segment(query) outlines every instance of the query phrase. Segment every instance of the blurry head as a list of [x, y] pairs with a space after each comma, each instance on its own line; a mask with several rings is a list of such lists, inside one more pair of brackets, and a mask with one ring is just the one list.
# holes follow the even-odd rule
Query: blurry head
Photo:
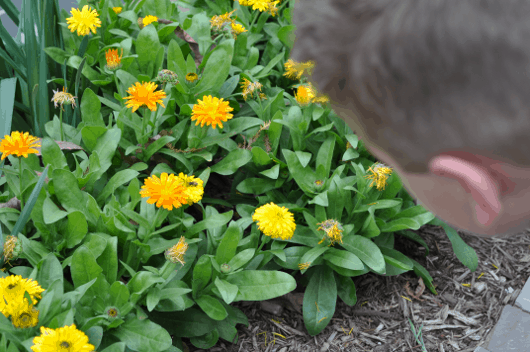
[[458, 229], [466, 230], [476, 235], [504, 235], [520, 232], [530, 225], [530, 80], [528, 76], [530, 61], [530, 20], [530, 2], [524, 0], [482, 1], [438, 0], [421, 1], [406, 0], [297, 0], [293, 13], [293, 21], [296, 26], [294, 45], [291, 56], [296, 61], [316, 61], [311, 81], [323, 93], [329, 96], [332, 108], [366, 144], [373, 155], [396, 170], [408, 191], [433, 213]]

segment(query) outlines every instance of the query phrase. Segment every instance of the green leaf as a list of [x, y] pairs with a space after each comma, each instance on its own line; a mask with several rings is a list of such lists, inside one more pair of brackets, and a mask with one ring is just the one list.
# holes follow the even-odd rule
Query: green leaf
[[397, 231], [410, 229], [414, 230], [418, 230], [422, 225], [417, 222], [416, 220], [409, 218], [401, 218], [399, 219], [390, 221], [390, 222], [384, 224], [380, 227], [380, 231], [383, 232], [395, 232]]
[[444, 222], [437, 218], [429, 224], [437, 226], [442, 226], [451, 242], [453, 250], [458, 259], [467, 267], [472, 271], [476, 271], [478, 264], [478, 258], [476, 253], [474, 249], [465, 243], [454, 229]]
[[218, 321], [223, 320], [229, 315], [223, 305], [215, 298], [211, 296], [207, 295], [203, 295], [195, 300], [201, 309], [211, 318]]
[[228, 223], [232, 218], [233, 214], [233, 210], [225, 213], [219, 214], [214, 214], [188, 228], [186, 232], [188, 238], [190, 239], [197, 236], [192, 236], [199, 232], [204, 230], [208, 228], [216, 228], [224, 225]]
[[216, 261], [220, 264], [227, 263], [235, 256], [237, 248], [239, 241], [242, 236], [241, 229], [233, 222], [226, 230], [222, 236], [222, 239], [217, 249], [216, 256]]
[[346, 251], [333, 248], [330, 248], [326, 253], [323, 258], [327, 260], [337, 266], [352, 270], [362, 270], [364, 267], [364, 265], [360, 259], [352, 253]]
[[266, 300], [281, 296], [290, 292], [296, 288], [296, 281], [292, 276], [286, 273], [277, 271], [266, 271], [262, 270], [258, 271], [252, 271], [248, 270], [239, 272], [230, 275], [225, 279], [230, 283], [239, 287], [239, 292], [234, 301], [259, 301]]
[[279, 258], [275, 258], [275, 262], [281, 266], [287, 269], [293, 270], [297, 270], [299, 269], [298, 265], [302, 263], [301, 258], [312, 248], [304, 246], [293, 246], [285, 249], [284, 252], [286, 259], [285, 261], [281, 261]]
[[425, 284], [434, 295], [438, 295], [433, 284], [433, 280], [432, 278], [426, 269], [420, 264], [414, 260], [410, 258], [409, 258], [412, 262], [414, 266], [414, 271], [418, 276], [422, 277], [423, 280]]
[[163, 318], [172, 328], [169, 332], [179, 337], [190, 337], [201, 336], [211, 331], [215, 328], [215, 321], [210, 318], [202, 311], [196, 308], [190, 308], [183, 312], [176, 312], [169, 316], [165, 315]]
[[55, 141], [48, 137], [43, 137], [41, 145], [41, 149], [43, 164], [46, 165], [51, 164], [51, 169], [68, 169], [68, 165], [66, 159], [66, 158], [58, 144]]
[[62, 206], [68, 211], [78, 210], [82, 211], [84, 204], [82, 204], [84, 199], [83, 193], [80, 191], [77, 179], [70, 171], [61, 169], [56, 169], [52, 172], [53, 184], [55, 190], [55, 194], [61, 203]]
[[379, 247], [384, 257], [386, 262], [391, 265], [403, 270], [413, 270], [413, 264], [407, 256], [396, 250], [390, 248], [384, 247]]
[[267, 192], [276, 188], [275, 184], [277, 183], [273, 180], [269, 180], [261, 178], [248, 178], [245, 179], [237, 185], [236, 190], [242, 193], [253, 194], [259, 195]]
[[225, 40], [213, 50], [206, 63], [202, 77], [195, 89], [199, 92], [210, 90], [215, 92], [219, 91], [221, 87], [226, 80], [229, 74], [230, 66], [232, 61], [234, 49], [234, 42], [233, 38], [228, 40]]
[[329, 136], [322, 144], [317, 154], [316, 161], [316, 167], [318, 171], [320, 167], [322, 169], [319, 173], [319, 178], [326, 178], [329, 176], [333, 157], [335, 144], [335, 136]]
[[317, 178], [316, 175], [309, 166], [303, 167], [299, 160], [299, 158], [296, 153], [286, 149], [282, 149], [282, 152], [285, 157], [287, 165], [288, 165], [289, 173], [294, 179], [299, 187], [308, 195], [314, 194], [313, 189], [313, 185]]
[[139, 174], [139, 172], [130, 169], [127, 169], [116, 172], [106, 184], [102, 191], [101, 191], [96, 199], [97, 203], [101, 205], [112, 193], [114, 193], [117, 188], [127, 183], [136, 178]]
[[[316, 260], [324, 253], [330, 249], [330, 247], [326, 246], [321, 246], [319, 247], [311, 248], [310, 250], [303, 255], [301, 259], [301, 263], [310, 263], [312, 266]], [[308, 269], [303, 269], [302, 272], [303, 273]]]
[[355, 235], [351, 235], [344, 238], [342, 244], [344, 248], [355, 255], [369, 267], [376, 272], [381, 274], [385, 274], [385, 263], [384, 258], [378, 246], [369, 239], [362, 236]]
[[350, 277], [345, 277], [339, 274], [335, 274], [335, 278], [337, 283], [337, 291], [338, 295], [347, 305], [352, 306], [357, 303], [356, 290], [355, 285], [353, 281]]
[[271, 163], [272, 159], [269, 157], [267, 152], [260, 147], [252, 147], [251, 149], [253, 161], [256, 166], [265, 166]]
[[148, 74], [152, 74], [153, 69], [151, 69], [151, 73], [148, 69], [150, 63], [154, 63], [156, 59], [160, 46], [159, 38], [157, 31], [153, 25], [149, 25], [141, 29], [136, 40], [136, 51], [138, 55], [138, 64], [141, 72], [147, 72]]
[[94, 149], [97, 143], [99, 137], [103, 135], [107, 130], [107, 128], [102, 126], [84, 126], [81, 130], [81, 134], [83, 142], [89, 151], [92, 152]]
[[162, 137], [158, 139], [151, 144], [149, 146], [144, 152], [144, 154], [145, 160], [149, 160], [151, 157], [153, 155], [167, 144], [175, 140], [175, 138], [171, 136], [162, 136]]
[[68, 215], [68, 212], [62, 211], [59, 209], [51, 199], [47, 197], [44, 201], [42, 210], [43, 212], [44, 223], [48, 225], [56, 222], [62, 219]]
[[275, 180], [278, 179], [280, 169], [280, 165], [276, 164], [271, 168], [267, 170], [261, 171], [260, 174], [261, 174]]
[[230, 283], [228, 281], [222, 280], [217, 277], [214, 282], [216, 287], [217, 287], [224, 301], [228, 304], [232, 303], [236, 297], [238, 292], [238, 288], [237, 286]]
[[250, 261], [254, 256], [256, 249], [252, 248], [250, 248], [242, 251], [233, 257], [228, 263], [231, 269], [231, 271], [234, 271], [240, 268]]
[[114, 236], [109, 236], [106, 241], [106, 246], [104, 250], [101, 255], [97, 259], [97, 264], [101, 267], [106, 278], [109, 283], [113, 283], [117, 281], [118, 263], [118, 238]]
[[210, 280], [212, 273], [212, 266], [211, 262], [210, 257], [206, 255], [202, 255], [197, 262], [193, 269], [193, 273], [192, 288], [193, 297], [196, 298], [202, 290], [206, 287]]
[[130, 319], [116, 329], [109, 330], [111, 334], [115, 336], [120, 340], [126, 343], [131, 350], [138, 351], [163, 351], [169, 349], [172, 344], [172, 340], [170, 334], [163, 328], [159, 325], [149, 320]]
[[220, 89], [219, 93], [219, 97], [222, 98], [226, 99], [227, 97], [231, 95], [236, 88], [238, 84], [240, 79], [240, 75], [236, 75], [226, 80], [228, 81], [224, 82]]
[[86, 246], [82, 245], [75, 251], [72, 257], [71, 266], [71, 274], [75, 289], [76, 288], [92, 280], [97, 278], [99, 274], [104, 270], [98, 265], [94, 256], [91, 252]]
[[81, 242], [88, 232], [88, 224], [85, 216], [82, 212], [78, 211], [75, 211], [68, 213], [68, 218], [67, 229], [65, 237], [67, 244], [67, 248], [73, 248]]
[[105, 124], [101, 115], [101, 103], [98, 97], [90, 88], [86, 88], [83, 93], [83, 94], [80, 106], [82, 120], [85, 124], [85, 126], [96, 126], [105, 127]]
[[238, 169], [248, 163], [252, 158], [252, 153], [248, 150], [239, 148], [232, 151], [225, 157], [211, 168], [211, 172], [215, 172], [222, 175], [231, 175], [238, 171]]
[[209, 349], [213, 347], [218, 342], [219, 338], [219, 333], [218, 329], [215, 329], [204, 335], [196, 337], [191, 337], [190, 340], [192, 344], [196, 347], [203, 349]]
[[311, 336], [319, 334], [329, 323], [334, 314], [336, 305], [337, 293], [337, 286], [335, 280], [333, 271], [328, 266], [318, 266], [315, 270], [304, 293], [303, 304], [303, 316], [305, 326]]
[[153, 273], [145, 271], [140, 271], [135, 274], [127, 284], [127, 286], [131, 293], [131, 297], [130, 301], [133, 303], [136, 303], [144, 292], [151, 287], [158, 283], [163, 283], [164, 281], [161, 277]]
[[417, 222], [422, 226], [428, 223], [435, 218], [434, 214], [433, 214], [420, 205], [418, 205], [406, 209], [402, 211], [394, 216], [393, 220], [400, 219], [404, 219], [408, 218], [413, 220]]

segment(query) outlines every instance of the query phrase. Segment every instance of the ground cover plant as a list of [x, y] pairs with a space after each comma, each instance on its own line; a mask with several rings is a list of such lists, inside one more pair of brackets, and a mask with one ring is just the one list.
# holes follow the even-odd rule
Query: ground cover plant
[[[20, 14], [9, 0], [0, 0], [0, 5], [22, 30], [14, 40], [0, 26], [0, 79], [1, 113], [7, 120], [1, 125], [0, 242], [3, 246], [0, 311], [0, 346], [7, 351], [51, 351], [56, 344], [78, 351], [181, 351], [183, 337], [199, 348], [210, 348], [220, 339], [237, 342], [237, 324], [248, 324], [245, 315], [230, 303], [241, 301], [261, 301], [281, 296], [297, 289], [304, 292], [303, 317], [308, 332], [315, 336], [330, 323], [338, 297], [350, 306], [358, 303], [352, 278], [369, 272], [392, 276], [413, 270], [433, 294], [437, 294], [430, 275], [422, 265], [393, 248], [395, 235], [407, 237], [429, 249], [423, 238], [412, 232], [426, 224], [443, 225], [459, 260], [473, 271], [477, 266], [477, 255], [453, 230], [411, 199], [393, 169], [378, 162], [304, 77], [318, 68], [312, 62], [300, 63], [288, 59], [295, 29], [290, 20], [293, 1], [230, 0], [177, 2], [190, 10], [182, 13], [171, 0], [122, 0], [82, 1], [68, 14], [53, 0], [24, 0]], [[215, 192], [222, 186], [230, 192]]]

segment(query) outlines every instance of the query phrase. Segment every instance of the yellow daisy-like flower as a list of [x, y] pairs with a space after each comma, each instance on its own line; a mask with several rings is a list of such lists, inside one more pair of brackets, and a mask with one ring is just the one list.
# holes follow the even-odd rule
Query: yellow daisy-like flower
[[185, 263], [183, 259], [186, 252], [188, 248], [188, 244], [185, 241], [185, 237], [181, 236], [178, 243], [172, 247], [165, 251], [165, 256], [167, 260], [173, 263], [177, 263], [178, 262], [184, 265]]
[[87, 5], [85, 5], [82, 10], [71, 8], [71, 13], [72, 17], [67, 18], [66, 21], [69, 25], [68, 28], [73, 32], [77, 30], [78, 36], [83, 36], [88, 35], [91, 30], [93, 34], [96, 34], [96, 27], [101, 27], [101, 21], [99, 20], [97, 11], [95, 9], [93, 10]]
[[8, 235], [4, 243], [3, 254], [4, 257], [6, 262], [8, 262], [12, 259], [16, 259], [20, 254], [22, 251], [22, 246], [20, 241], [17, 237], [10, 235]]
[[258, 222], [257, 224], [260, 231], [266, 235], [274, 239], [290, 240], [293, 237], [296, 226], [293, 215], [287, 208], [279, 206], [271, 202], [258, 208], [253, 215], [252, 220]]
[[33, 340], [34, 345], [30, 348], [35, 352], [50, 352], [54, 351], [69, 352], [95, 352], [95, 346], [91, 344], [90, 345], [88, 337], [85, 333], [77, 329], [75, 324], [55, 329], [46, 328], [42, 326], [40, 327], [41, 336], [37, 336]]
[[106, 66], [109, 70], [113, 70], [119, 68], [121, 65], [121, 59], [123, 55], [123, 47], [121, 50], [121, 54], [122, 55], [118, 56], [118, 49], [109, 49], [106, 53], [105, 52], [107, 65]]
[[306, 71], [309, 75], [316, 64], [312, 61], [308, 61], [303, 63], [296, 62], [289, 58], [288, 61], [284, 65], [286, 72], [282, 75], [294, 80], [299, 80]]
[[299, 269], [302, 270], [309, 268], [311, 264], [311, 262], [304, 262], [306, 263], [302, 263], [298, 264]]
[[258, 96], [258, 92], [262, 90], [262, 84], [258, 82], [252, 82], [245, 78], [243, 78], [243, 82], [241, 86], [241, 87], [243, 91], [243, 97], [245, 102], [250, 94], [250, 97], [254, 97], [254, 93], [256, 92], [256, 96]]
[[51, 101], [54, 102], [54, 107], [57, 108], [58, 104], [60, 105], [63, 110], [64, 111], [65, 111], [63, 105], [73, 105], [73, 107], [76, 107], [75, 99], [73, 98], [77, 98], [76, 96], [72, 96], [72, 94], [66, 92], [66, 89], [63, 85], [63, 90], [62, 92], [58, 90], [57, 91], [53, 90], [54, 94]]
[[204, 96], [202, 102], [200, 99], [193, 107], [191, 120], [193, 121], [197, 120], [196, 126], [200, 123], [202, 128], [205, 124], [215, 129], [218, 124], [222, 129], [223, 127], [222, 122], [225, 122], [234, 116], [228, 112], [233, 111], [233, 108], [229, 106], [229, 102], [210, 95], [211, 96]]
[[147, 201], [148, 204], [152, 204], [156, 203], [156, 206], [160, 208], [161, 206], [170, 211], [174, 208], [179, 208], [183, 205], [188, 203], [188, 197], [186, 191], [186, 187], [181, 179], [173, 174], [162, 173], [160, 179], [155, 174], [146, 179], [141, 191], [142, 198], [149, 197]]
[[236, 23], [231, 23], [232, 33], [232, 34], [235, 40], [237, 37], [237, 35], [248, 31], [240, 24]]
[[17, 328], [27, 328], [36, 326], [38, 322], [39, 311], [24, 298], [23, 300], [18, 300], [11, 302], [8, 306], [9, 313], [11, 317], [12, 324]]
[[315, 98], [316, 94], [316, 93], [313, 87], [309, 84], [305, 85], [302, 85], [298, 87], [297, 93], [295, 93], [295, 98], [300, 105], [306, 105], [312, 102], [313, 98]]
[[7, 307], [6, 301], [10, 302], [24, 299], [24, 292], [28, 292], [32, 300], [32, 304], [37, 304], [37, 298], [41, 300], [41, 294], [45, 290], [39, 286], [38, 282], [31, 279], [24, 279], [19, 275], [11, 275], [4, 278], [0, 278], [0, 310], [5, 316]]
[[29, 153], [37, 154], [38, 150], [31, 148], [40, 147], [42, 145], [38, 142], [38, 138], [33, 136], [29, 135], [29, 132], [23, 133], [17, 131], [13, 131], [10, 136], [6, 134], [0, 143], [0, 151], [2, 154], [1, 160], [4, 160], [7, 156], [11, 155], [15, 155], [18, 157], [22, 156], [27, 158]]
[[371, 187], [375, 182], [378, 190], [384, 190], [386, 186], [386, 181], [392, 172], [392, 168], [386, 167], [383, 163], [378, 163], [368, 169], [368, 171], [372, 172], [372, 175], [366, 175], [365, 178], [372, 179], [372, 183], [368, 186]]
[[192, 176], [185, 175], [184, 173], [179, 173], [178, 178], [181, 179], [186, 188], [185, 193], [188, 200], [187, 205], [191, 205], [198, 202], [202, 199], [204, 191], [203, 185], [203, 181], [199, 178]]
[[154, 22], [157, 22], [158, 20], [159, 19], [155, 16], [149, 15], [145, 17], [142, 22], [144, 27]]
[[278, 10], [276, 6], [281, 1], [276, 1], [270, 2], [269, 0], [268, 5], [268, 12], [274, 17], [277, 13], [278, 15]]
[[114, 7], [112, 8], [115, 13], [118, 14], [122, 12], [122, 7]]
[[197, 81], [199, 78], [197, 74], [195, 73], [188, 73], [185, 77], [186, 81], [189, 83], [191, 83]]
[[[337, 242], [342, 243], [342, 236], [343, 228], [341, 224], [337, 221], [332, 219], [329, 219], [325, 221], [316, 224], [321, 226], [316, 230], [321, 230], [325, 231], [327, 236], [331, 240], [330, 246]], [[322, 240], [318, 243], [320, 244], [327, 238], [324, 236]]]
[[255, 0], [238, 0], [240, 4], [240, 5], [245, 6], [252, 6]]
[[156, 83], [150, 82], [145, 82], [141, 84], [137, 81], [134, 86], [131, 87], [126, 91], [131, 95], [122, 99], [130, 99], [126, 104], [127, 107], [133, 107], [133, 114], [137, 109], [143, 105], [145, 105], [152, 111], [156, 111], [157, 108], [156, 103], [158, 103], [165, 108], [162, 99], [166, 98], [166, 93], [162, 91], [154, 91], [157, 87]]
[[252, 3], [252, 9], [254, 10], [258, 9], [260, 12], [267, 11], [269, 8], [269, 1], [265, 0], [254, 0]]

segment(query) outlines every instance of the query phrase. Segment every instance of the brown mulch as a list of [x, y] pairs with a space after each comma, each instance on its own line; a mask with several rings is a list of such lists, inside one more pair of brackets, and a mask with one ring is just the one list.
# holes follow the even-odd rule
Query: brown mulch
[[[428, 243], [430, 251], [429, 256], [425, 258], [425, 249], [409, 239], [396, 235], [395, 248], [423, 265], [433, 278], [438, 295], [434, 295], [426, 288], [423, 292], [417, 276], [411, 271], [398, 276], [386, 277], [371, 273], [354, 278], [357, 294], [357, 304], [350, 308], [338, 298], [336, 312], [330, 324], [319, 335], [312, 337], [306, 331], [299, 305], [289, 303], [301, 302], [304, 288], [279, 299], [263, 302], [241, 302], [234, 304], [248, 316], [249, 327], [238, 325], [239, 341], [234, 345], [223, 340], [208, 351], [223, 352], [263, 351], [271, 352], [306, 351], [367, 351], [378, 352], [403, 351], [422, 352], [422, 347], [416, 341], [411, 330], [409, 318], [417, 332], [423, 323], [422, 336], [427, 351], [454, 352], [471, 352], [488, 342], [505, 305], [514, 303], [530, 273], [530, 238], [526, 232], [506, 238], [486, 239], [459, 232], [463, 240], [478, 253], [478, 269], [473, 273], [458, 260], [446, 235], [440, 227], [426, 225], [416, 232]], [[186, 341], [190, 351], [202, 351]]]

